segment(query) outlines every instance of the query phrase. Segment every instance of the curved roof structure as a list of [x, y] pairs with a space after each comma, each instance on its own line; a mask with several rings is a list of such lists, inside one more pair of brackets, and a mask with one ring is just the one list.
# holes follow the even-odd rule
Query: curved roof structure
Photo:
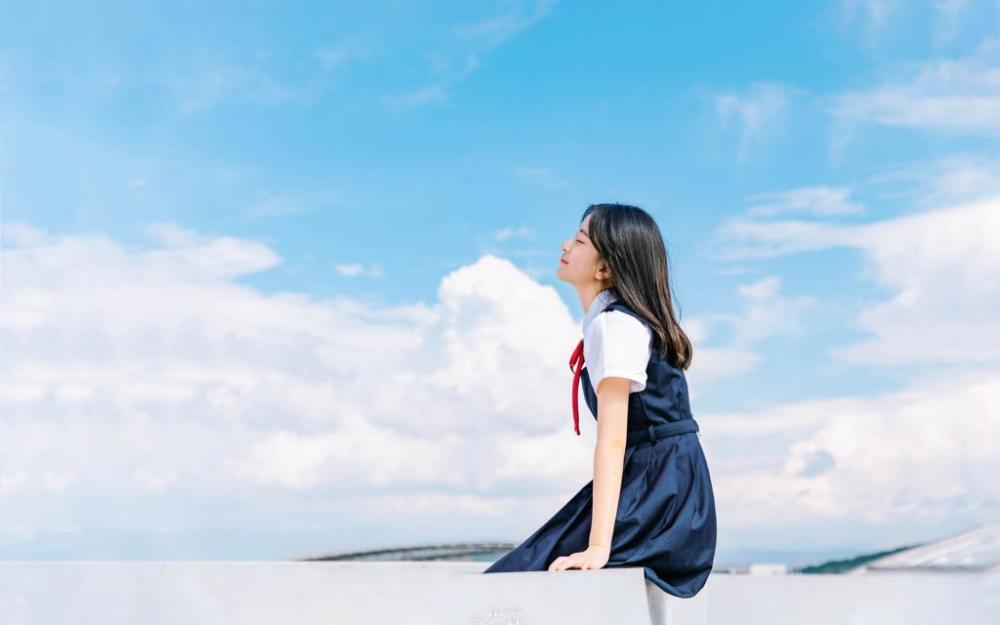
[[997, 572], [1000, 568], [1000, 523], [988, 523], [943, 539], [904, 550], [869, 562], [851, 572], [858, 573], [886, 571], [931, 571]]
[[364, 561], [431, 561], [449, 560], [454, 561], [485, 561], [497, 558], [514, 547], [514, 543], [490, 542], [460, 542], [411, 546], [400, 546], [349, 552], [344, 552], [301, 559], [308, 561], [335, 561], [339, 560]]

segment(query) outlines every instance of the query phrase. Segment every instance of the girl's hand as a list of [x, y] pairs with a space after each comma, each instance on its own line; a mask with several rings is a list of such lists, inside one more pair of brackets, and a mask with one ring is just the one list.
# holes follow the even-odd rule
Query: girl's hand
[[569, 570], [567, 569], [578, 568], [581, 570], [590, 570], [603, 568], [610, 558], [610, 548], [597, 545], [591, 545], [584, 551], [574, 553], [568, 556], [563, 556], [559, 557], [551, 563], [548, 569], [550, 571]]

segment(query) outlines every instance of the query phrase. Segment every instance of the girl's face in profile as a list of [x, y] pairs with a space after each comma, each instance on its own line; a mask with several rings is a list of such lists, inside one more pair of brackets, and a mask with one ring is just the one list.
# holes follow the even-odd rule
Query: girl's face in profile
[[588, 286], [594, 282], [600, 282], [603, 278], [603, 272], [599, 269], [602, 264], [597, 251], [587, 234], [589, 230], [590, 214], [583, 221], [574, 235], [562, 244], [562, 254], [556, 274], [557, 277], [578, 287]]

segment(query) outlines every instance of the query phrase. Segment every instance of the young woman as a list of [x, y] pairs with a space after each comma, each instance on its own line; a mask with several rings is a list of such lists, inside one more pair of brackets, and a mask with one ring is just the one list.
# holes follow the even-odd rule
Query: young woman
[[582, 338], [569, 362], [574, 375], [572, 398], [575, 431], [579, 436], [577, 396], [581, 380], [586, 404], [598, 422], [593, 478], [552, 517], [522, 543], [489, 566], [483, 573], [543, 570], [596, 569], [604, 567], [644, 567], [646, 577], [666, 592], [679, 597], [693, 597], [704, 585], [712, 569], [716, 546], [716, 511], [711, 478], [689, 402], [685, 371], [692, 361], [692, 346], [673, 315], [665, 247], [658, 227], [650, 215], [638, 207], [619, 204], [589, 205], [573, 238], [564, 242], [557, 277], [575, 286], [584, 311]]

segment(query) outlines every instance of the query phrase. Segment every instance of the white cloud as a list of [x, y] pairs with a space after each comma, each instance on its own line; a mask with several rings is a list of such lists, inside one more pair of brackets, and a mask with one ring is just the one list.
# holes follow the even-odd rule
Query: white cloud
[[[836, 528], [838, 541], [901, 543], [901, 531], [917, 536], [947, 523], [978, 523], [1000, 516], [1000, 489], [992, 476], [1000, 469], [993, 441], [1000, 439], [1000, 421], [994, 414], [1000, 395], [1000, 324], [995, 313], [1000, 307], [1000, 253], [992, 242], [1000, 240], [1000, 196], [868, 224], [845, 226], [813, 222], [739, 220], [720, 230], [722, 246], [732, 247], [735, 257], [769, 257], [840, 245], [860, 251], [868, 264], [865, 274], [887, 288], [890, 298], [860, 311], [856, 321], [870, 333], [870, 338], [831, 350], [843, 362], [879, 366], [927, 364], [931, 366], [907, 378], [899, 390], [871, 396], [828, 397], [788, 403], [771, 403], [755, 411], [701, 414], [703, 441], [712, 471], [721, 526], [735, 537], [788, 548], [815, 546], [811, 535], [823, 528]], [[780, 280], [772, 276], [739, 288], [747, 306], [744, 313], [717, 317], [737, 327], [783, 332], [798, 321], [802, 308], [780, 297]], [[737, 345], [761, 338], [752, 335], [733, 341]], [[780, 520], [773, 516], [775, 508], [783, 511]], [[799, 303], [808, 310], [810, 299]]]
[[943, 58], [914, 63], [903, 63], [890, 74], [900, 77], [870, 89], [845, 93], [821, 99], [821, 105], [837, 118], [835, 142], [839, 145], [846, 143], [856, 125], [863, 122], [899, 127], [979, 135], [1000, 133], [1000, 39], [985, 39], [971, 55], [955, 59]]
[[865, 34], [865, 41], [868, 46], [874, 46], [881, 37], [890, 18], [899, 11], [900, 4], [899, 0], [840, 0], [839, 9], [842, 23], [860, 22]]
[[970, 0], [935, 0], [931, 5], [937, 14], [934, 23], [933, 37], [937, 43], [945, 43], [954, 39], [959, 32], [960, 22], [966, 10], [970, 4]]
[[176, 481], [176, 474], [170, 471], [164, 472], [157, 472], [151, 471], [145, 468], [138, 468], [133, 475], [133, 482], [150, 492], [158, 493], [163, 491]]
[[816, 306], [815, 298], [806, 296], [786, 296], [780, 293], [781, 278], [774, 276], [768, 276], [754, 283], [739, 286], [739, 292], [745, 302], [744, 309], [738, 316], [735, 335], [731, 342], [732, 346], [741, 346], [757, 342], [770, 337], [782, 335], [796, 337], [806, 333], [801, 317]]
[[519, 228], [504, 228], [493, 233], [494, 240], [503, 241], [515, 238], [529, 238], [534, 236], [535, 232], [533, 229], [525, 227], [521, 227]]
[[835, 351], [836, 355], [853, 362], [873, 362], [881, 364], [930, 363], [993, 363], [1000, 359], [1000, 318], [995, 314], [1000, 308], [1000, 233], [1000, 196], [984, 200], [871, 224], [855, 231], [854, 240], [873, 264], [874, 276], [893, 293], [893, 298], [860, 312], [857, 323], [871, 334], [871, 338]]
[[[691, 367], [687, 372], [692, 405], [698, 404], [699, 389], [713, 381], [742, 375], [757, 369], [764, 359], [764, 355], [753, 347], [760, 342], [774, 336], [796, 337], [807, 333], [802, 318], [816, 306], [815, 298], [807, 296], [786, 296], [780, 292], [781, 277], [767, 276], [756, 281], [738, 286], [740, 309], [732, 313], [715, 313], [681, 323], [692, 344], [696, 345]], [[715, 342], [725, 342], [723, 347], [700, 347], [713, 335], [717, 336]], [[718, 337], [720, 325], [729, 329], [728, 336]]]
[[[272, 250], [257, 242], [200, 233], [170, 224], [156, 224], [145, 230], [153, 247], [131, 248], [103, 235], [60, 235], [15, 222], [4, 226], [1, 337], [4, 347], [0, 403], [4, 417], [2, 496], [6, 513], [0, 523], [0, 541], [40, 535], [71, 519], [73, 527], [102, 527], [113, 521], [106, 503], [115, 500], [114, 519], [134, 517], [141, 532], [152, 514], [155, 498], [173, 502], [166, 525], [188, 529], [225, 522], [255, 491], [271, 491], [273, 505], [297, 506], [296, 492], [319, 498], [365, 497], [384, 502], [391, 492], [433, 492], [501, 527], [508, 512], [534, 497], [549, 498], [581, 486], [589, 468], [585, 442], [572, 435], [568, 395], [572, 378], [565, 363], [579, 335], [579, 326], [555, 290], [536, 283], [507, 261], [489, 255], [443, 278], [435, 305], [414, 304], [374, 308], [346, 298], [318, 300], [297, 293], [264, 294], [236, 283], [236, 279], [282, 262]], [[564, 462], [541, 464], [531, 480], [495, 470], [517, 449], [543, 459], [562, 432]], [[231, 522], [267, 526], [274, 509], [249, 505]], [[518, 499], [476, 507], [473, 502], [518, 484]], [[301, 523], [337, 524], [337, 518], [309, 517], [323, 507], [317, 505]], [[341, 512], [343, 522], [358, 522], [354, 510]], [[371, 501], [360, 509], [384, 519]]]
[[41, 484], [44, 490], [57, 493], [63, 491], [79, 481], [79, 475], [74, 471], [58, 471], [46, 470], [42, 472], [41, 480]]
[[[736, 377], [754, 370], [763, 360], [762, 355], [754, 350], [733, 346], [735, 347], [695, 347], [691, 367], [686, 373], [689, 383], [689, 393], [692, 404], [698, 404], [699, 388], [713, 381], [728, 378]], [[694, 344], [694, 339], [689, 332], [689, 337]], [[689, 329], [690, 325], [685, 325], [685, 330]]]
[[383, 270], [380, 264], [374, 264], [367, 266], [361, 263], [335, 263], [335, 268], [339, 274], [348, 277], [383, 277]]
[[904, 389], [869, 398], [828, 398], [785, 404], [772, 404], [756, 412], [735, 415], [711, 414], [702, 417], [703, 441], [709, 452], [720, 517], [733, 527], [763, 527], [776, 508], [782, 511], [781, 527], [817, 527], [828, 521], [838, 525], [858, 523], [887, 534], [882, 540], [896, 542], [902, 524], [935, 526], [960, 519], [966, 522], [984, 521], [1000, 513], [1000, 488], [993, 477], [1000, 468], [994, 442], [1000, 438], [1000, 422], [994, 413], [1000, 399], [1000, 369], [984, 369], [975, 372], [936, 371], [910, 380]]
[[227, 465], [235, 474], [250, 478], [258, 483], [294, 490], [304, 490], [334, 484], [349, 485], [363, 483], [379, 488], [434, 484], [440, 486], [451, 484], [468, 485], [469, 475], [453, 471], [452, 463], [460, 456], [461, 438], [455, 435], [432, 437], [419, 437], [402, 434], [390, 428], [376, 426], [362, 418], [345, 418], [337, 431], [316, 435], [305, 435], [278, 429], [254, 443], [243, 458], [225, 460]]
[[813, 251], [850, 243], [850, 228], [821, 222], [788, 219], [767, 221], [742, 217], [724, 219], [713, 235], [709, 245], [713, 249], [712, 256], [719, 261], [769, 258], [806, 251]]
[[760, 82], [750, 85], [745, 94], [723, 93], [714, 96], [714, 111], [725, 127], [733, 124], [739, 134], [737, 150], [738, 160], [743, 163], [754, 150], [773, 141], [782, 130], [794, 97], [801, 91], [797, 88], [775, 83]]
[[[774, 405], [741, 414], [703, 414], [701, 420], [722, 522], [735, 535], [788, 548], [812, 546], [806, 537], [824, 527], [835, 528], [840, 541], [899, 543], [903, 531], [915, 537], [946, 524], [983, 522], [1000, 516], [1000, 491], [992, 477], [1000, 468], [992, 441], [1000, 439], [1000, 422], [994, 414], [1000, 399], [1000, 327], [1000, 250], [1000, 196], [976, 194], [967, 188], [967, 179], [989, 180], [993, 177], [965, 160], [897, 171], [879, 181], [907, 183], [929, 170], [941, 174], [922, 183], [938, 199], [974, 195], [976, 200], [946, 203], [914, 214], [864, 224], [842, 225], [822, 221], [758, 220], [739, 218], [722, 225], [717, 242], [727, 258], [768, 258], [839, 246], [861, 252], [864, 276], [886, 289], [888, 297], [862, 307], [853, 321], [869, 335], [862, 340], [832, 348], [831, 355], [842, 363], [872, 367], [907, 367], [901, 390], [870, 396], [829, 397]], [[769, 307], [781, 284], [772, 278], [740, 289], [743, 296], [764, 310], [756, 315], [731, 315], [729, 321], [753, 327], [774, 319], [783, 330], [782, 303]], [[783, 510], [780, 522], [770, 511]]]
[[840, 0], [836, 10], [836, 16], [842, 28], [858, 23], [862, 31], [865, 45], [870, 48], [874, 48], [883, 42], [892, 31], [893, 26], [897, 27], [907, 20], [906, 26], [912, 29], [912, 24], [926, 19], [935, 44], [940, 45], [954, 40], [959, 33], [964, 19], [970, 17], [971, 9], [977, 6], [986, 8], [987, 12], [995, 9], [995, 3], [991, 4], [992, 0], [981, 1], [973, 0], [933, 0], [929, 3], [913, 2], [902, 2], [898, 0]]
[[383, 103], [392, 108], [409, 108], [433, 102], [447, 101], [450, 97], [449, 89], [481, 68], [483, 56], [529, 29], [549, 15], [555, 4], [554, 0], [525, 0], [508, 4], [509, 9], [502, 13], [474, 22], [455, 26], [435, 41], [435, 47], [423, 53], [429, 68], [428, 84], [403, 93], [384, 97]]
[[867, 180], [879, 198], [900, 198], [917, 208], [926, 209], [1000, 195], [1000, 161], [993, 158], [969, 154], [956, 153], [930, 160], [896, 166], [880, 172]]
[[160, 84], [177, 104], [180, 112], [186, 114], [199, 113], [228, 102], [233, 102], [268, 107], [313, 101], [321, 92], [322, 83], [315, 79], [296, 84], [281, 78], [277, 72], [259, 63], [242, 59], [236, 60], [225, 59], [213, 53], [195, 54], [190, 50], [184, 50], [185, 62], [170, 66], [164, 69], [158, 79]]
[[748, 216], [763, 217], [789, 213], [803, 213], [820, 217], [857, 214], [863, 212], [864, 207], [850, 199], [851, 190], [845, 187], [813, 186], [799, 188], [778, 192], [760, 193], [749, 196], [746, 200], [753, 204], [747, 211]]
[[994, 311], [1000, 310], [1000, 249], [1000, 195], [861, 225], [838, 225], [818, 222], [731, 220], [718, 229], [716, 244], [725, 251], [718, 256], [727, 259], [774, 257], [809, 250], [818, 250], [838, 246], [859, 250], [868, 264], [868, 275], [890, 291], [890, 298], [860, 311], [855, 322], [870, 334], [870, 339], [835, 349], [832, 354], [848, 362], [888, 365], [923, 363], [993, 363], [1000, 354], [1000, 321]]

